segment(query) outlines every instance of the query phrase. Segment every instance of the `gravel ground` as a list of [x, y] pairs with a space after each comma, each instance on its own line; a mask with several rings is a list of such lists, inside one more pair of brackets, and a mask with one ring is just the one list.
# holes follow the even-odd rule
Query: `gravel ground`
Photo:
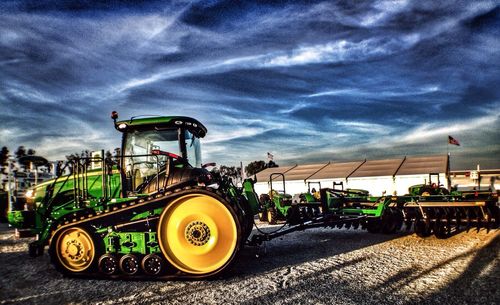
[[499, 262], [500, 232], [463, 232], [443, 241], [435, 238], [420, 239], [413, 234], [377, 235], [358, 230], [316, 229], [294, 233], [267, 243], [259, 248], [245, 247], [228, 274], [223, 279], [196, 281], [117, 281], [64, 278], [50, 265], [48, 255], [34, 259], [27, 255], [27, 244], [30, 239], [15, 240], [12, 229], [0, 223], [0, 304], [336, 304], [500, 304], [500, 266]]

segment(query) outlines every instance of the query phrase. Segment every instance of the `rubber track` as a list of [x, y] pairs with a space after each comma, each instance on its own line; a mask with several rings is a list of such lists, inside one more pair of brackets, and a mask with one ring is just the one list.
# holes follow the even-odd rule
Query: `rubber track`
[[[139, 212], [138, 213], [164, 206], [165, 207], [175, 199], [184, 195], [196, 193], [205, 194], [216, 198], [219, 197], [226, 201], [232, 208], [237, 219], [238, 217], [238, 212], [231, 201], [223, 194], [211, 188], [199, 186], [186, 186], [186, 187], [163, 193], [159, 193], [153, 194], [147, 197], [142, 197], [132, 201], [124, 203], [119, 203], [102, 212], [95, 213], [95, 211], [89, 209], [88, 213], [73, 214], [69, 217], [64, 218], [62, 223], [52, 233], [49, 243], [49, 253], [52, 263], [56, 269], [65, 275], [73, 277], [108, 279], [137, 280], [165, 280], [200, 279], [212, 277], [223, 272], [234, 259], [241, 247], [242, 243], [238, 240], [233, 256], [226, 265], [212, 273], [200, 275], [195, 275], [189, 274], [179, 271], [170, 274], [154, 276], [142, 274], [132, 275], [120, 274], [108, 275], [97, 272], [99, 271], [73, 273], [59, 266], [57, 259], [52, 246], [52, 239], [63, 230], [71, 227], [78, 226], [88, 229], [94, 225], [114, 226], [120, 223], [115, 221], [122, 216], [127, 220], [127, 213]], [[96, 257], [92, 269], [96, 269], [96, 262], [102, 253], [96, 252]], [[159, 253], [164, 259], [165, 263], [169, 265], [168, 261]], [[242, 234], [242, 225], [241, 223], [239, 233]], [[94, 234], [94, 232], [88, 232]]]

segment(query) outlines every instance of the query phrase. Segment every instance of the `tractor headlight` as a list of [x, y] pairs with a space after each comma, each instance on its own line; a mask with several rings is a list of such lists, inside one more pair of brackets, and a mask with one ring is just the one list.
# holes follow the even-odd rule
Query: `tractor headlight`
[[26, 191], [25, 196], [28, 199], [32, 199], [34, 196], [34, 190], [32, 189], [30, 189]]

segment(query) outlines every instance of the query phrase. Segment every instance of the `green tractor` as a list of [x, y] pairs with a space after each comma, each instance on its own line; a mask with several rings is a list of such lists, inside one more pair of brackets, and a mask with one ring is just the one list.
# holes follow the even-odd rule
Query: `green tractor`
[[39, 184], [28, 192], [26, 209], [9, 211], [8, 220], [14, 227], [29, 229], [38, 237], [29, 246], [30, 256], [41, 256], [46, 246], [51, 260], [56, 269], [67, 275], [116, 278], [154, 277], [159, 278], [179, 277], [198, 278], [212, 276], [226, 269], [244, 244], [252, 230], [254, 214], [258, 212], [258, 201], [251, 180], [244, 180], [242, 189], [234, 186], [230, 179], [213, 175], [201, 165], [200, 139], [206, 135], [207, 129], [197, 120], [187, 117], [151, 117], [117, 121], [118, 114], [113, 112], [114, 127], [122, 134], [121, 155], [114, 160], [105, 157], [77, 158], [66, 164], [66, 171], [70, 170], [70, 174]]
[[409, 187], [409, 196], [426, 196], [451, 195], [448, 189], [444, 188], [440, 182], [439, 173], [429, 173], [429, 182], [427, 183], [415, 185]]
[[[322, 213], [322, 208], [319, 197], [321, 185], [319, 182], [308, 182], [308, 192], [294, 195], [294, 196], [286, 193], [286, 188], [285, 175], [281, 173], [271, 173], [269, 180], [270, 189], [269, 194], [262, 194], [260, 197], [260, 207], [259, 220], [267, 222], [271, 224], [275, 224], [279, 221], [287, 221], [288, 224], [295, 225], [318, 216]], [[282, 187], [279, 191], [273, 187], [273, 181], [280, 178]], [[318, 191], [312, 186], [314, 185], [318, 185]]]
[[[278, 221], [287, 219], [288, 211], [292, 205], [292, 195], [286, 194], [285, 185], [285, 178], [283, 174], [279, 173], [274, 173], [270, 175], [269, 184], [270, 182], [270, 190], [268, 194], [262, 194], [259, 199], [260, 199], [260, 205], [259, 220], [268, 222], [271, 224], [276, 224]], [[282, 189], [278, 190], [273, 187], [273, 180], [278, 177], [282, 177]]]

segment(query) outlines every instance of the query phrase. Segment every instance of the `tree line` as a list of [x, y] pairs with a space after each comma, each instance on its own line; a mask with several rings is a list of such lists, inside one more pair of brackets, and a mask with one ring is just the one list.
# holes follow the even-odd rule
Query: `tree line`
[[[35, 156], [36, 152], [34, 149], [30, 148], [27, 149], [23, 146], [19, 146], [15, 152], [14, 151], [15, 160], [23, 170], [26, 170], [29, 165], [29, 161], [23, 160], [23, 157], [30, 156]], [[0, 152], [0, 172], [5, 174], [8, 167], [8, 161], [11, 156], [8, 147], [3, 146]], [[49, 164], [45, 165], [50, 172]]]
[[[270, 161], [266, 163], [265, 161], [260, 160], [258, 161], [251, 161], [248, 165], [244, 167], [246, 177], [251, 177], [263, 170], [267, 168], [280, 167], [274, 161]], [[236, 181], [241, 181], [242, 177], [242, 167], [232, 166], [221, 165], [218, 167], [213, 169], [212, 171], [220, 174], [221, 175], [229, 177]]]
[[[273, 161], [266, 162], [261, 160], [250, 162], [244, 169], [246, 176], [250, 177], [267, 168], [278, 167], [278, 165]], [[25, 171], [29, 165], [29, 161], [23, 157], [36, 155], [36, 151], [31, 148], [26, 148], [20, 145], [14, 153], [15, 160], [23, 171]], [[242, 178], [242, 167], [221, 165], [212, 170], [212, 171], [231, 178], [236, 181], [241, 180]], [[8, 161], [11, 156], [8, 147], [3, 146], [0, 152], [0, 172], [7, 175]], [[84, 165], [89, 167], [91, 163], [90, 158], [92, 153], [88, 150], [84, 150], [79, 153], [74, 153], [65, 156], [67, 161], [74, 161], [78, 159], [88, 160]], [[116, 158], [120, 155], [120, 149], [116, 148], [112, 154], [110, 150], [106, 150], [104, 158], [116, 162]], [[62, 174], [64, 161], [58, 161], [55, 165], [56, 176]], [[43, 170], [48, 172], [52, 171], [52, 163], [48, 163], [41, 166]], [[72, 172], [72, 167], [70, 166], [68, 171]]]
[[[31, 148], [26, 148], [23, 146], [19, 146], [12, 156], [10, 153], [8, 146], [3, 146], [0, 151], [0, 173], [7, 174], [8, 165], [10, 157], [14, 157], [14, 162], [18, 164], [19, 168], [23, 171], [26, 171], [29, 166], [30, 159], [24, 157], [32, 156], [36, 156], [36, 150]], [[88, 159], [91, 157], [91, 153], [89, 150], [85, 150], [78, 153], [74, 153], [65, 156], [67, 161], [73, 161], [77, 159]], [[53, 163], [47, 162], [45, 164], [37, 166], [43, 170], [41, 171], [51, 172], [53, 168]], [[112, 154], [110, 150], [107, 150], [104, 157], [113, 160], [119, 153], [119, 149], [117, 148], [114, 155]], [[64, 161], [59, 161], [55, 163], [56, 168], [56, 172], [59, 173], [61, 172]], [[40, 157], [40, 160], [44, 160], [46, 158]], [[90, 162], [88, 164], [90, 167]]]

